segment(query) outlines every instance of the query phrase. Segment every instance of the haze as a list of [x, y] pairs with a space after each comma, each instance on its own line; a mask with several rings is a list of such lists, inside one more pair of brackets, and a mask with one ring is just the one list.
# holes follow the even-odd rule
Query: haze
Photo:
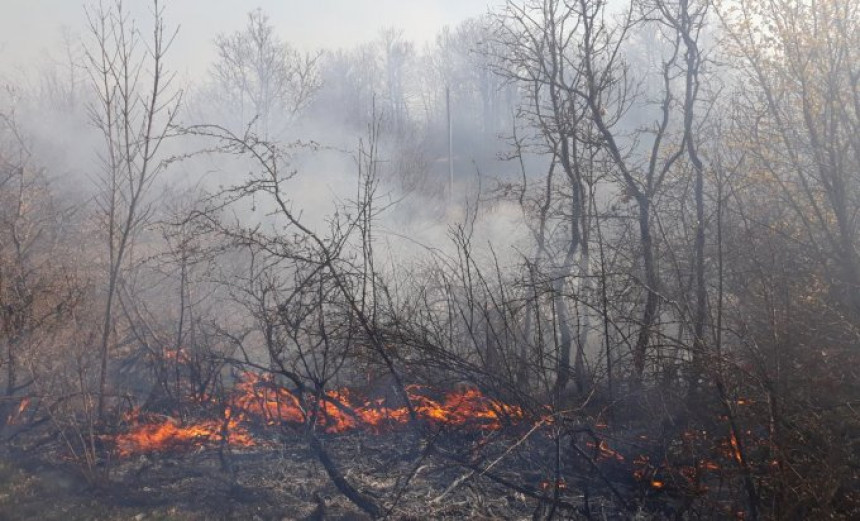
[[0, 473], [0, 519], [203, 520], [626, 519], [665, 521], [860, 519], [860, 0], [593, 0], [245, 2], [172, 0], [105, 0], [88, 5], [89, 25], [78, 1], [8, 1], [0, 9]]
[[[315, 1], [293, 0], [286, 1], [268, 0], [253, 2], [226, 0], [176, 0], [169, 3], [166, 14], [172, 26], [181, 25], [182, 38], [177, 42], [174, 67], [192, 76], [202, 74], [213, 56], [212, 41], [216, 33], [228, 33], [241, 28], [249, 11], [259, 7], [269, 15], [282, 38], [303, 49], [334, 49], [372, 40], [384, 28], [399, 28], [404, 30], [412, 40], [423, 44], [432, 40], [441, 28], [486, 12], [493, 0], [325, 0]], [[83, 2], [76, 0], [11, 0], [4, 3], [0, 24], [0, 74], [24, 69], [46, 53], [57, 54], [62, 44], [61, 31], [65, 28], [78, 35], [84, 26]], [[130, 12], [143, 20], [151, 8], [148, 1], [135, 0], [126, 2]]]

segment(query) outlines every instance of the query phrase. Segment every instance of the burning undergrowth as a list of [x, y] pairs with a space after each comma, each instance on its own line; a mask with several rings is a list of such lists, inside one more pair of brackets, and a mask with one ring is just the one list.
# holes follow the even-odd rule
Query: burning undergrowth
[[200, 411], [221, 410], [217, 417], [181, 420], [171, 415], [151, 414], [135, 408], [125, 416], [126, 429], [119, 434], [103, 436], [103, 440], [114, 447], [118, 456], [125, 457], [140, 453], [218, 446], [224, 443], [234, 447], [248, 447], [268, 444], [270, 428], [309, 426], [315, 430], [329, 434], [363, 431], [378, 434], [399, 430], [414, 422], [429, 426], [478, 432], [497, 431], [504, 427], [525, 424], [527, 420], [522, 408], [488, 397], [476, 388], [468, 387], [441, 393], [422, 386], [414, 385], [405, 388], [412, 406], [390, 404], [391, 400], [384, 398], [369, 399], [347, 388], [315, 394], [295, 392], [274, 383], [273, 379], [248, 372], [243, 375], [230, 393], [226, 404], [210, 400], [200, 404]]
[[[781, 455], [768, 429], [756, 428], [746, 417], [763, 404], [755, 399], [738, 397], [730, 403], [734, 421], [725, 413], [725, 404], [715, 403], [675, 422], [649, 423], [634, 407], [627, 415], [621, 403], [590, 396], [549, 406], [542, 403], [502, 399], [473, 385], [433, 386], [408, 385], [400, 392], [376, 380], [375, 392], [359, 388], [339, 388], [323, 391], [290, 387], [288, 378], [242, 371], [228, 388], [211, 385], [204, 392], [192, 384], [177, 386], [179, 399], [161, 401], [162, 407], [131, 408], [112, 429], [97, 435], [100, 458], [93, 461], [92, 472], [103, 472], [117, 489], [118, 502], [134, 491], [147, 501], [182, 504], [181, 498], [158, 484], [166, 476], [198, 491], [185, 494], [192, 499], [224, 484], [223, 501], [263, 503], [260, 494], [272, 494], [272, 504], [295, 500], [307, 508], [319, 490], [339, 499], [341, 506], [379, 513], [390, 507], [404, 515], [430, 508], [440, 516], [463, 516], [474, 492], [482, 501], [497, 500], [500, 517], [528, 515], [534, 508], [615, 518], [646, 510], [655, 519], [674, 518], [684, 511], [696, 518], [742, 519], [746, 510], [742, 500], [745, 483], [752, 475], [762, 484], [779, 479]], [[305, 473], [310, 485], [289, 490], [301, 500], [282, 497], [286, 485]], [[10, 409], [10, 420], [33, 408], [24, 400]], [[53, 461], [76, 461], [72, 443], [63, 454], [56, 453]], [[347, 486], [362, 494], [356, 502], [336, 484], [348, 480]], [[371, 507], [360, 507], [361, 497], [372, 497]], [[169, 359], [187, 365], [182, 356]], [[183, 470], [186, 463], [201, 467]]]
[[125, 417], [129, 426], [128, 431], [114, 436], [105, 436], [106, 441], [113, 444], [118, 454], [124, 457], [139, 453], [188, 449], [221, 443], [225, 440], [230, 446], [256, 446], [257, 442], [247, 429], [236, 419], [230, 418], [230, 409], [225, 410], [225, 417], [221, 419], [213, 419], [184, 422], [170, 416], [145, 413], [135, 409]]
[[[737, 497], [745, 476], [752, 472], [764, 480], [778, 469], [768, 437], [750, 431], [688, 429], [672, 433], [662, 428], [632, 427], [610, 422], [604, 417], [544, 409], [542, 415], [529, 414], [526, 409], [486, 395], [474, 387], [462, 387], [443, 392], [420, 386], [406, 387], [412, 409], [392, 398], [367, 396], [348, 388], [319, 393], [299, 393], [277, 383], [273, 378], [247, 372], [222, 399], [207, 398], [197, 406], [201, 416], [179, 420], [176, 415], [162, 415], [133, 410], [125, 418], [123, 431], [101, 438], [123, 461], [137, 455], [198, 453], [202, 449], [240, 449], [239, 454], [274, 453], [302, 439], [302, 431], [323, 435], [330, 450], [341, 451], [341, 446], [392, 445], [392, 457], [419, 463], [402, 473], [410, 477], [433, 459], [440, 468], [458, 468], [466, 474], [447, 478], [451, 487], [480, 478], [504, 487], [518, 498], [569, 510], [595, 508], [646, 509], [668, 515], [690, 509], [741, 518], [744, 508], [731, 498]], [[411, 440], [422, 439], [425, 452], [418, 455]], [[587, 489], [594, 496], [589, 500], [578, 493]], [[714, 425], [727, 425], [716, 415]], [[448, 494], [443, 486], [440, 497]]]
[[[318, 438], [331, 460], [358, 490], [371, 492], [380, 508], [390, 508], [405, 516], [428, 509], [438, 516], [466, 516], [475, 496], [486, 502], [487, 511], [502, 517], [527, 517], [535, 508], [615, 518], [628, 517], [641, 510], [660, 520], [686, 512], [697, 518], [743, 519], [742, 493], [746, 476], [753, 475], [761, 482], [777, 479], [780, 455], [767, 430], [748, 428], [735, 430], [716, 407], [677, 424], [649, 424], [624, 413], [620, 405], [610, 409], [595, 401], [568, 408], [510, 403], [465, 384], [444, 391], [425, 386], [406, 386], [412, 410], [397, 399], [398, 394], [380, 395], [354, 388], [300, 393], [272, 377], [246, 371], [228, 390], [185, 397], [186, 413], [131, 409], [113, 431], [100, 435], [101, 448], [111, 455], [97, 464], [109, 469], [118, 504], [135, 493], [143, 503], [180, 505], [209, 493], [213, 510], [201, 513], [203, 519], [232, 501], [245, 516], [247, 505], [297, 503], [303, 512], [313, 509], [315, 493], [322, 490], [332, 508], [354, 509], [356, 505], [336, 488], [313, 441]], [[749, 399], [738, 399], [732, 403], [739, 418], [760, 404]], [[57, 453], [52, 460], [63, 461], [69, 456]]]

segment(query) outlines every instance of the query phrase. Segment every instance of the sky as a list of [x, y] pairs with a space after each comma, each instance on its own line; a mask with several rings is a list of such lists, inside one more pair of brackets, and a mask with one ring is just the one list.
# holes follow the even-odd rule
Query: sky
[[[282, 39], [301, 49], [335, 49], [374, 39], [381, 29], [389, 27], [402, 28], [410, 39], [420, 44], [431, 41], [439, 29], [485, 12], [500, 0], [259, 0], [251, 1], [229, 0], [161, 0], [166, 7], [166, 22], [172, 26], [180, 25], [180, 32], [173, 56], [175, 70], [193, 77], [205, 71], [212, 57], [212, 43], [216, 34], [229, 33], [242, 28], [248, 12], [259, 7], [267, 13]], [[63, 26], [79, 35], [85, 26], [84, 5], [93, 3], [79, 0], [0, 0], [0, 72], [8, 73], [26, 68], [49, 53], [58, 56]], [[152, 5], [149, 0], [125, 0], [126, 5], [137, 16], [146, 17]]]

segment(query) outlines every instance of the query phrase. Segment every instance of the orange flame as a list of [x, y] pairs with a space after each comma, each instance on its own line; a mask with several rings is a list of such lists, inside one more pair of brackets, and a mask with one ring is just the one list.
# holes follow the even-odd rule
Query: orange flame
[[[348, 389], [327, 392], [319, 401], [309, 398], [302, 400], [286, 388], [274, 385], [270, 380], [252, 374], [246, 375], [237, 387], [238, 395], [233, 402], [239, 408], [271, 425], [278, 423], [303, 423], [314, 417], [317, 424], [327, 432], [338, 433], [360, 428], [379, 431], [385, 428], [408, 423], [410, 417], [408, 407], [389, 407], [384, 405], [384, 400], [362, 400]], [[428, 397], [420, 386], [409, 386], [407, 392], [418, 419], [437, 424], [451, 426], [471, 426], [487, 430], [499, 430], [506, 420], [517, 421], [524, 417], [522, 409], [487, 397], [476, 389], [450, 392], [438, 401]]]
[[737, 462], [741, 464], [743, 463], [743, 458], [740, 449], [739, 442], [733, 430], [730, 435], [730, 443], [733, 451], [733, 455]]
[[20, 402], [18, 407], [16, 411], [10, 414], [7, 419], [7, 424], [15, 424], [23, 413], [28, 407], [30, 403], [30, 399], [26, 397], [20, 400]]
[[138, 411], [132, 411], [133, 427], [128, 433], [118, 435], [112, 439], [120, 456], [127, 456], [138, 453], [147, 453], [179, 448], [200, 447], [214, 444], [223, 440], [226, 433], [228, 443], [233, 446], [255, 446], [255, 442], [247, 430], [240, 426], [238, 420], [230, 418], [231, 412], [227, 408], [224, 420], [202, 420], [185, 426], [172, 417], [158, 418], [151, 415], [142, 414]]
[[[318, 400], [311, 396], [302, 397], [275, 383], [272, 378], [246, 373], [235, 387], [223, 421], [205, 420], [183, 426], [172, 418], [142, 417], [137, 410], [133, 413], [140, 419], [132, 421], [132, 427], [127, 433], [116, 436], [114, 442], [120, 456], [191, 446], [206, 446], [223, 439], [223, 431], [228, 432], [227, 441], [230, 445], [247, 446], [256, 444], [251, 435], [241, 424], [253, 420], [268, 425], [313, 423], [327, 433], [340, 433], [357, 429], [364, 429], [377, 432], [407, 424], [411, 418], [407, 407], [387, 407], [384, 400], [362, 400], [347, 389], [327, 392]], [[499, 430], [507, 422], [521, 421], [525, 416], [522, 409], [484, 396], [480, 391], [471, 388], [447, 393], [437, 400], [428, 396], [426, 389], [416, 386], [409, 386], [407, 392], [418, 420], [440, 426], [463, 427], [480, 430]]]

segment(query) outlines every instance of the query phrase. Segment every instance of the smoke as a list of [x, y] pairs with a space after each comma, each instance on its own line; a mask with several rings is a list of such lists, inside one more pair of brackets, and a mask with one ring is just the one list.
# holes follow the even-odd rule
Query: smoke
[[[316, 66], [323, 85], [312, 93], [308, 107], [296, 114], [274, 111], [266, 117], [272, 123], [262, 130], [252, 109], [233, 119], [224, 117], [235, 108], [222, 105], [213, 74], [216, 34], [243, 30], [244, 14], [214, 22], [215, 5], [200, 16], [190, 17], [187, 4], [168, 3], [165, 13], [168, 29], [180, 27], [163, 72], [173, 79], [168, 91], [182, 94], [184, 103], [156, 159], [166, 165], [146, 192], [147, 221], [131, 261], [143, 263], [144, 270], [127, 283], [153, 309], [161, 309], [165, 325], [179, 316], [175, 267], [166, 262], [177, 245], [166, 238], [165, 226], [182, 220], [218, 195], [261, 174], [259, 161], [216, 149], [224, 143], [182, 131], [195, 125], [220, 124], [235, 133], [272, 131], [261, 136], [275, 144], [282, 153], [278, 167], [290, 177], [283, 185], [281, 195], [305, 227], [324, 236], [332, 221], [352, 210], [360, 188], [360, 151], [375, 146], [376, 189], [373, 225], [375, 263], [385, 274], [402, 276], [420, 269], [434, 256], [456, 257], [454, 234], [463, 229], [470, 235], [474, 258], [484, 267], [514, 265], [533, 241], [518, 203], [494, 197], [497, 183], [522, 176], [518, 162], [499, 159], [506, 149], [517, 98], [504, 82], [474, 71], [483, 58], [475, 53], [474, 42], [480, 41], [484, 23], [469, 22], [431, 43], [442, 19], [432, 15], [402, 24], [406, 30], [365, 33], [351, 39], [317, 42], [289, 29], [281, 7], [267, 11], [276, 36], [301, 53], [324, 49]], [[59, 206], [85, 237], [73, 239], [89, 251], [97, 271], [105, 257], [102, 194], [105, 177], [105, 140], [91, 117], [99, 102], [87, 66], [86, 49], [93, 49], [83, 10], [67, 17], [72, 26], [53, 38], [54, 45], [23, 69], [2, 55], [6, 84], [0, 110], [16, 118], [34, 161], [45, 173]], [[275, 200], [259, 192], [224, 208], [220, 216], [233, 224], [274, 234], [292, 234]], [[215, 316], [235, 307], [227, 293], [214, 289], [211, 280], [241, 277], [247, 259], [222, 255], [216, 268], [197, 266], [191, 272], [210, 309], [198, 312]], [[140, 3], [128, 7], [143, 40], [148, 39], [152, 16]], [[448, 126], [444, 92], [451, 89], [454, 157], [448, 158]], [[405, 10], [398, 4], [377, 21], [393, 21]], [[393, 40], [406, 52], [397, 61], [391, 56]], [[445, 22], [465, 10], [445, 8]], [[4, 20], [10, 20], [29, 11], [16, 8]], [[369, 136], [371, 125], [380, 127], [373, 141]], [[153, 72], [144, 60], [143, 76]], [[38, 30], [50, 31], [47, 18]], [[449, 162], [454, 170], [453, 184], [449, 174]], [[377, 5], [367, 12], [382, 13]], [[21, 37], [12, 30], [6, 38]]]

